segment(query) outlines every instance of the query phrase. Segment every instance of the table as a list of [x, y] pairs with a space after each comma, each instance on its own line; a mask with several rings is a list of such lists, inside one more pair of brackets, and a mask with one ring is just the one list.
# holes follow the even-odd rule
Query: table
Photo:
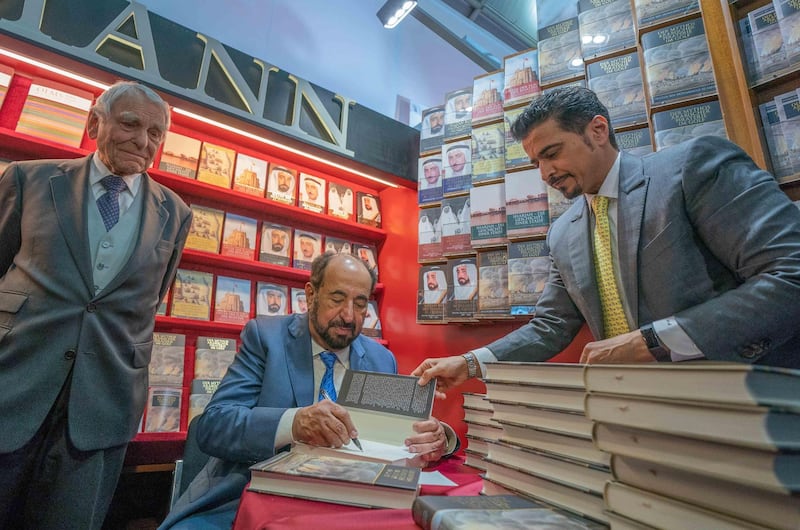
[[[315, 528], [325, 528], [325, 530], [349, 530], [361, 528], [373, 530], [419, 530], [412, 517], [410, 509], [370, 509], [280, 496], [249, 491], [246, 489], [242, 495], [240, 505], [233, 525], [234, 530], [291, 530]], [[463, 457], [456, 456], [426, 470], [439, 471], [458, 485], [453, 487], [437, 486], [422, 486], [420, 495], [478, 495], [482, 487], [482, 479], [477, 469], [464, 465]]]

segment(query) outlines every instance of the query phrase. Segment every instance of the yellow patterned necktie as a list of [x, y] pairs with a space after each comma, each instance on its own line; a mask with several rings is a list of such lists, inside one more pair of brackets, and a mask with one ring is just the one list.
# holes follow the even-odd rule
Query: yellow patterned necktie
[[604, 338], [610, 338], [630, 331], [623, 308], [614, 273], [612, 255], [610, 231], [608, 217], [608, 198], [597, 194], [592, 201], [592, 206], [595, 216], [594, 245], [594, 259], [596, 275], [603, 314]]

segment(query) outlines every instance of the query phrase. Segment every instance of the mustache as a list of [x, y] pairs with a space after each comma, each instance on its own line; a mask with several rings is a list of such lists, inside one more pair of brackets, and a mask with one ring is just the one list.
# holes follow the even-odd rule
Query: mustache
[[347, 323], [340, 319], [338, 319], [329, 322], [329, 327], [337, 327], [354, 330], [355, 328], [355, 323]]

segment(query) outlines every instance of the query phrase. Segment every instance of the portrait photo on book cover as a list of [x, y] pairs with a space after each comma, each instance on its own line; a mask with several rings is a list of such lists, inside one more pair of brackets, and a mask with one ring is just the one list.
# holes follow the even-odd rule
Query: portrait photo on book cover
[[472, 175], [471, 162], [472, 157], [471, 148], [471, 141], [463, 141], [452, 144], [443, 145], [445, 174], [446, 178]]
[[458, 262], [453, 265], [452, 274], [453, 280], [453, 298], [456, 300], [471, 300], [477, 295], [478, 283], [478, 273], [476, 264], [470, 260], [465, 260], [462, 262]]
[[328, 198], [328, 214], [340, 218], [353, 220], [354, 211], [354, 199], [353, 190], [349, 187], [344, 185], [331, 182], [329, 183]]
[[300, 172], [300, 178], [299, 199], [301, 207], [320, 213], [324, 212], [325, 208], [325, 179]]
[[444, 133], [444, 122], [445, 112], [444, 107], [439, 106], [427, 109], [423, 111], [420, 138], [425, 139], [436, 137], [442, 137]]
[[258, 282], [256, 297], [256, 312], [257, 316], [274, 316], [287, 314], [287, 294], [288, 290], [287, 286], [280, 285], [272, 283]]
[[269, 176], [267, 183], [267, 198], [280, 202], [288, 204], [295, 204], [297, 174], [297, 170], [278, 165], [270, 164]]
[[321, 254], [322, 242], [322, 236], [319, 234], [296, 230], [294, 240], [294, 267], [309, 270], [311, 263], [315, 258]]
[[447, 282], [445, 272], [440, 267], [436, 266], [435, 267], [423, 268], [421, 272], [423, 276], [422, 278], [423, 304], [438, 304], [444, 302], [447, 292]]
[[288, 265], [290, 254], [291, 228], [283, 225], [264, 223], [262, 229], [260, 253], [262, 257], [260, 261], [265, 261], [264, 254], [281, 258], [285, 258], [285, 263], [280, 264]]
[[300, 288], [293, 287], [291, 290], [292, 301], [291, 302], [291, 309], [292, 313], [298, 313], [300, 314], [307, 313], [308, 309], [307, 299], [306, 294], [304, 289]]

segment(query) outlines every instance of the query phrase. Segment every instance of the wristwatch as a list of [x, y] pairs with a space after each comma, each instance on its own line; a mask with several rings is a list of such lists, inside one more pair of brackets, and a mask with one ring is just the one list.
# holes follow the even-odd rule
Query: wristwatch
[[652, 324], [648, 324], [641, 327], [640, 330], [644, 341], [648, 349], [658, 362], [671, 362], [670, 350], [663, 346], [653, 328]]
[[462, 355], [462, 357], [466, 360], [468, 371], [468, 379], [472, 379], [477, 377], [478, 363], [475, 354], [471, 352], [469, 352]]

